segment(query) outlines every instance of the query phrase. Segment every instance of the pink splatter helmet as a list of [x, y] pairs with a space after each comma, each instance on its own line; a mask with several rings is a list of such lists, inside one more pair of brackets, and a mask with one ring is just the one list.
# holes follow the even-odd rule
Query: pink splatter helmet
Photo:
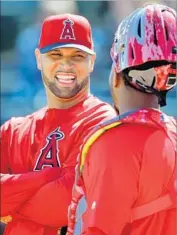
[[177, 42], [176, 13], [173, 9], [163, 5], [157, 4], [148, 4], [141, 8], [138, 9], [121, 22], [116, 33], [113, 45], [111, 49], [111, 55], [115, 69], [118, 73], [122, 71], [127, 71], [129, 83], [136, 88], [147, 93], [151, 93], [167, 91], [174, 87], [176, 83], [176, 72], [177, 50]]

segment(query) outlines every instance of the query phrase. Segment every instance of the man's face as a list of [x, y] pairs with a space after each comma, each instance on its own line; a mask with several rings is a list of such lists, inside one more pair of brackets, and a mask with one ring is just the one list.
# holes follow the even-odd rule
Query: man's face
[[45, 54], [41, 54], [37, 48], [35, 52], [37, 60], [37, 65], [39, 70], [41, 70], [42, 78], [45, 85], [54, 95], [60, 98], [64, 98], [68, 99], [74, 96], [83, 89], [88, 86], [89, 82], [89, 76], [93, 69], [95, 58], [95, 56], [90, 55], [85, 52], [75, 48], [59, 48], [49, 52]]

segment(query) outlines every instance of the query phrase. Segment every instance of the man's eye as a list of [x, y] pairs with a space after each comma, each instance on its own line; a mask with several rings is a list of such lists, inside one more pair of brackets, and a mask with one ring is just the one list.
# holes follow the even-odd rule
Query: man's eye
[[78, 54], [73, 57], [80, 58], [84, 58], [84, 55], [80, 54]]
[[63, 56], [61, 54], [57, 53], [52, 53], [51, 56]]

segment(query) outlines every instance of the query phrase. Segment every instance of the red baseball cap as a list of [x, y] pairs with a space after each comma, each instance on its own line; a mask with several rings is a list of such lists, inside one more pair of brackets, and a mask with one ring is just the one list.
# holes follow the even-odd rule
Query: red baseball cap
[[93, 42], [91, 28], [90, 24], [86, 18], [82, 16], [70, 14], [62, 14], [60, 15], [54, 15], [49, 17], [44, 20], [42, 27], [39, 43], [39, 48], [41, 53], [45, 53], [52, 50], [57, 48], [68, 47], [72, 47], [77, 48], [86, 52], [90, 54], [95, 54], [94, 50], [93, 49]]

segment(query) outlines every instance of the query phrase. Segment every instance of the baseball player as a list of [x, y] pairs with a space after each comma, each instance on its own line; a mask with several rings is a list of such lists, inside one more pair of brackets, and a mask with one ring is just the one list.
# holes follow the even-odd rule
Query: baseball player
[[5, 235], [55, 235], [59, 234], [59, 228], [67, 225], [67, 214], [68, 206], [71, 200], [71, 193], [75, 175], [75, 167], [80, 145], [84, 138], [92, 129], [96, 124], [112, 118], [117, 114], [112, 107], [90, 94], [89, 87], [90, 75], [93, 71], [95, 59], [95, 54], [93, 46], [91, 27], [87, 19], [79, 15], [65, 14], [47, 17], [43, 23], [38, 47], [35, 51], [37, 66], [41, 73], [47, 97], [47, 105], [40, 110], [25, 117], [12, 118], [1, 127], [1, 222], [6, 223]]
[[[176, 160], [176, 120], [160, 111], [160, 106], [166, 105], [166, 93], [176, 85], [176, 78], [177, 41], [176, 34], [176, 12], [169, 7], [157, 4], [149, 4], [138, 9], [121, 22], [116, 33], [111, 52], [113, 63], [110, 79], [111, 88], [114, 101], [120, 115], [112, 120], [98, 126], [87, 138], [81, 150], [80, 162], [69, 213], [68, 235], [78, 234], [87, 235], [176, 235], [176, 202], [175, 198]], [[82, 202], [82, 211], [80, 206]]]

